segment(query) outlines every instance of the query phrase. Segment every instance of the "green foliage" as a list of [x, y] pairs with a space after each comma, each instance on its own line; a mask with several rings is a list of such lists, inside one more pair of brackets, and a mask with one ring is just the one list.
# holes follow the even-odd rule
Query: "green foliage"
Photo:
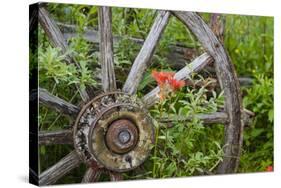
[[246, 75], [246, 76], [258, 74], [264, 74], [271, 77], [273, 72], [273, 18], [269, 17], [246, 16], [230, 15], [226, 15], [226, 22], [225, 45], [229, 53], [239, 75]]
[[72, 24], [76, 25], [79, 32], [79, 33], [84, 32], [84, 27], [90, 26], [93, 27], [97, 27], [98, 23], [97, 11], [97, 7], [96, 6], [82, 5], [75, 5], [57, 4], [53, 4], [49, 3], [48, 5], [48, 9], [51, 13], [54, 18], [58, 21], [65, 24]]
[[155, 10], [143, 9], [120, 8], [119, 8], [114, 8], [112, 12], [114, 16], [113, 17], [112, 27], [113, 29], [113, 33], [122, 36], [130, 34], [131, 37], [145, 39], [148, 33], [153, 22], [157, 12]]
[[[272, 78], [269, 78], [263, 75], [257, 75], [254, 83], [252, 88], [248, 89], [248, 95], [244, 97], [244, 106], [249, 108], [253, 110], [252, 111], [256, 113], [255, 124], [260, 123], [265, 123], [265, 122], [269, 123], [273, 123], [273, 97], [274, 93], [272, 88], [273, 88], [274, 83]], [[268, 117], [267, 121], [261, 118], [264, 117], [266, 116]]]
[[77, 81], [77, 71], [74, 65], [68, 65], [63, 62], [66, 57], [65, 55], [61, 55], [61, 51], [60, 50], [55, 48], [49, 47], [45, 50], [39, 47], [39, 69], [40, 73], [44, 74], [46, 76], [42, 77], [42, 81], [48, 80], [50, 79], [54, 79], [56, 83], [70, 84]]
[[[215, 91], [210, 91], [203, 87], [199, 89], [194, 89], [187, 87], [178, 92], [173, 94], [162, 101], [153, 109], [151, 111], [154, 118], [159, 119], [166, 117], [174, 119], [177, 117], [194, 117], [189, 121], [177, 121], [171, 123], [172, 128], [167, 128], [169, 124], [158, 123], [156, 119], [155, 123], [156, 125], [156, 141], [154, 149], [154, 153], [150, 160], [153, 160], [153, 167], [152, 176], [158, 178], [187, 176], [204, 174], [214, 170], [220, 161], [222, 160], [223, 152], [221, 145], [222, 140], [216, 138], [222, 138], [223, 128], [214, 125], [214, 130], [203, 126], [203, 122], [194, 115], [202, 113], [209, 113], [216, 112], [223, 100], [223, 95], [217, 95]], [[213, 135], [219, 134], [219, 137], [215, 138], [214, 137], [206, 138], [206, 134], [209, 133]]]
[[266, 167], [273, 164], [273, 121], [274, 117], [273, 100], [273, 79], [267, 77], [263, 75], [257, 75], [254, 84], [252, 88], [248, 89], [247, 94], [243, 101], [246, 108], [251, 109], [255, 113], [255, 117], [251, 126], [251, 128], [245, 130], [244, 139], [244, 150], [241, 161], [242, 165], [240, 170], [244, 172], [257, 171], [265, 171]]
[[187, 29], [185, 25], [180, 22], [176, 17], [171, 17], [167, 26], [164, 32], [162, 40], [160, 42], [160, 49], [165, 50], [163, 48], [163, 46], [168, 47], [168, 45], [175, 44], [179, 44], [186, 47], [197, 48], [201, 47], [200, 43], [196, 40], [195, 36], [191, 33], [189, 29]]
[[98, 62], [97, 53], [92, 53], [91, 55], [92, 50], [93, 50], [88, 42], [83, 38], [82, 39], [81, 32], [79, 36], [78, 34], [78, 37], [70, 39], [69, 51], [71, 52], [71, 56], [75, 58], [76, 62], [78, 62], [80, 67], [76, 70], [79, 71], [80, 80], [76, 83], [83, 85], [96, 86], [97, 84], [96, 80], [93, 79], [93, 75], [91, 70], [90, 69], [91, 66], [92, 68], [97, 66]]

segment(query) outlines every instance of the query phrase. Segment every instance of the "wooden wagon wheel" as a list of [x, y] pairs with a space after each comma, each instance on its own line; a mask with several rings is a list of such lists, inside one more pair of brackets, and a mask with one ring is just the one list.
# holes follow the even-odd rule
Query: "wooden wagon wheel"
[[[39, 144], [74, 144], [74, 150], [54, 165], [39, 175], [39, 185], [52, 184], [83, 162], [89, 167], [84, 176], [82, 182], [96, 182], [102, 173], [107, 173], [112, 181], [123, 179], [121, 173], [135, 168], [143, 163], [148, 155], [153, 141], [153, 127], [147, 109], [155, 104], [158, 99], [159, 88], [157, 87], [147, 94], [141, 99], [137, 99], [134, 95], [141, 80], [150, 63], [151, 58], [170, 17], [175, 16], [192, 31], [202, 45], [206, 52], [193, 60], [188, 67], [183, 68], [175, 74], [175, 78], [183, 80], [188, 79], [191, 73], [200, 71], [208, 64], [213, 62], [219, 82], [225, 96], [225, 111], [209, 115], [209, 121], [225, 124], [224, 157], [218, 168], [216, 173], [234, 173], [238, 165], [242, 138], [243, 124], [241, 120], [241, 105], [240, 92], [234, 68], [222, 44], [200, 16], [193, 12], [169, 11], [159, 11], [150, 31], [142, 47], [133, 64], [122, 91], [117, 90], [114, 69], [113, 51], [111, 23], [111, 9], [107, 7], [99, 7], [100, 60], [101, 66], [103, 94], [91, 99], [86, 89], [77, 86], [84, 104], [81, 108], [54, 96], [45, 89], [39, 88], [39, 99], [40, 103], [73, 118], [75, 122], [72, 130], [64, 130], [52, 132], [39, 132]], [[44, 30], [53, 46], [61, 48], [64, 53], [67, 49], [67, 43], [55, 22], [44, 8], [39, 7], [39, 22]], [[67, 56], [66, 62], [75, 64], [78, 68], [80, 66], [72, 57]]]

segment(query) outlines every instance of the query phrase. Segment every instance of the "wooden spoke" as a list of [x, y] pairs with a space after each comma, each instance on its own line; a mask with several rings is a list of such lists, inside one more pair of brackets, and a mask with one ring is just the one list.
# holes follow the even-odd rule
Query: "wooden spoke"
[[42, 145], [60, 144], [73, 144], [72, 131], [73, 130], [60, 130], [58, 131], [43, 131], [39, 132], [39, 144]]
[[[213, 60], [212, 59], [207, 53], [205, 53], [195, 59], [187, 66], [183, 68], [179, 71], [176, 73], [174, 77], [179, 80], [183, 80], [188, 79], [191, 73], [200, 71], [201, 70], [209, 63]], [[143, 100], [147, 107], [150, 107], [154, 105], [159, 99], [158, 94], [161, 88], [157, 87], [143, 97]]]
[[158, 120], [163, 123], [167, 123], [181, 121], [190, 121], [194, 118], [198, 118], [200, 120], [205, 124], [212, 124], [219, 123], [224, 124], [228, 122], [228, 118], [227, 113], [223, 112], [214, 112], [216, 113], [204, 114], [197, 114], [193, 116], [187, 116], [189, 117], [184, 116], [180, 116], [172, 118], [162, 118]]
[[224, 39], [224, 33], [225, 27], [224, 29], [225, 21], [225, 16], [221, 17], [221, 14], [215, 13], [214, 12], [211, 16], [210, 23], [210, 27], [213, 32], [220, 41], [221, 42], [223, 43]]
[[138, 86], [141, 81], [146, 70], [150, 62], [151, 58], [152, 57], [157, 44], [167, 24], [169, 19], [170, 13], [169, 11], [159, 11], [158, 16], [157, 16], [153, 25], [139, 53], [134, 62], [123, 88], [123, 91], [127, 93], [132, 94], [136, 93]]
[[[59, 28], [46, 9], [42, 7], [40, 7], [39, 10], [39, 22], [46, 34], [48, 36], [51, 43], [54, 47], [57, 47], [61, 49], [64, 54], [67, 50], [67, 43], [61, 32]], [[68, 62], [71, 63], [70, 59], [66, 59], [70, 61]]]
[[59, 179], [68, 173], [73, 169], [77, 167], [78, 167], [81, 162], [76, 152], [77, 151], [73, 151], [63, 158], [57, 163], [39, 175], [39, 184], [40, 186], [45, 185], [49, 185], [54, 183]]
[[205, 22], [201, 18], [200, 16], [195, 13], [191, 12], [185, 12], [178, 11], [174, 12], [175, 16], [185, 24], [193, 33], [198, 39], [201, 43], [205, 50], [214, 58], [217, 77], [219, 81], [220, 85], [224, 92], [225, 98], [225, 110], [227, 113], [229, 118], [229, 122], [226, 126], [225, 131], [225, 140], [224, 155], [223, 162], [219, 165], [218, 169], [218, 173], [233, 173], [237, 168], [239, 163], [239, 159], [242, 141], [243, 129], [243, 125], [241, 122], [241, 108], [242, 110], [241, 101], [240, 90], [238, 80], [233, 66], [223, 46]]
[[[42, 27], [47, 35], [53, 47], [59, 48], [63, 51], [61, 52], [64, 53], [67, 51], [68, 47], [67, 43], [64, 37], [59, 28], [55, 22], [51, 17], [46, 9], [42, 7], [40, 7], [39, 10], [39, 22]], [[89, 100], [89, 96], [85, 89], [83, 89], [77, 85], [77, 89], [78, 89], [82, 99], [85, 102]], [[76, 67], [81, 68], [81, 66], [72, 58], [68, 55], [66, 57], [66, 62], [68, 63], [72, 63], [76, 65]]]
[[97, 182], [100, 176], [103, 172], [103, 170], [101, 169], [96, 169], [96, 170], [92, 168], [89, 168], [86, 172], [82, 180], [82, 183]]
[[[179, 116], [171, 118], [168, 118], [164, 117], [160, 119], [159, 118], [159, 122], [166, 123], [170, 123], [180, 121], [190, 121], [194, 118], [196, 118], [200, 119], [203, 123], [204, 124], [218, 124], [216, 123], [222, 124], [226, 124], [230, 121], [228, 121], [228, 116], [226, 112], [213, 112], [215, 113], [203, 114], [196, 114], [193, 116], [187, 116], [189, 117], [183, 116]], [[251, 123], [252, 117], [254, 117], [253, 113], [250, 111], [246, 109], [243, 109], [242, 114], [242, 121], [245, 127], [248, 127]]]
[[[88, 41], [96, 44], [100, 42], [99, 36], [99, 32], [93, 27], [85, 27], [84, 30], [85, 31], [82, 35], [83, 38]], [[64, 30], [63, 34], [66, 39], [72, 38], [77, 36], [76, 30], [77, 26], [69, 24], [61, 23], [62, 22], [57, 22], [58, 26]], [[113, 35], [113, 43], [122, 41], [125, 38], [136, 44], [142, 45], [144, 41], [143, 39], [126, 36], [126, 37], [118, 35]]]
[[122, 181], [123, 179], [123, 178], [122, 174], [117, 172], [109, 171], [110, 180], [113, 181]]
[[45, 105], [50, 108], [69, 116], [75, 118], [79, 111], [79, 108], [76, 106], [60, 98], [55, 96], [50, 93], [45, 89], [39, 88], [39, 102]]
[[113, 51], [113, 47], [112, 28], [111, 23], [112, 21], [111, 8], [107, 7], [99, 7], [99, 14], [98, 12], [99, 18], [99, 25], [100, 45], [100, 58], [102, 73], [102, 87], [105, 93], [106, 92], [116, 90], [116, 85], [114, 68]]

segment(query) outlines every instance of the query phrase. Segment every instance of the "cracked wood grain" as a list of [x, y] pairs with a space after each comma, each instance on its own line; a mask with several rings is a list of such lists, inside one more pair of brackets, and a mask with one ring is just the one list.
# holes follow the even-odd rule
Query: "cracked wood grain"
[[39, 88], [39, 101], [42, 105], [43, 104], [49, 108], [51, 108], [65, 115], [67, 115], [73, 118], [75, 118], [77, 114], [78, 114], [80, 109], [76, 106], [58, 97], [53, 95], [46, 90], [47, 89]]
[[62, 144], [73, 144], [73, 135], [72, 130], [60, 130], [58, 131], [40, 131], [38, 135], [39, 139], [39, 144], [41, 145], [45, 145]]
[[112, 21], [111, 8], [107, 7], [99, 7], [99, 13], [98, 11], [99, 19], [99, 25], [100, 45], [100, 61], [101, 65], [102, 81], [102, 87], [104, 92], [107, 92], [116, 90], [116, 84], [114, 68], [113, 49], [113, 45], [112, 28], [111, 23]]
[[48, 185], [53, 184], [59, 179], [68, 173], [75, 168], [79, 166], [79, 165], [82, 161], [79, 158], [76, 152], [77, 151], [73, 151], [67, 155], [63, 158], [57, 163], [39, 175], [39, 184], [40, 186], [44, 185]]

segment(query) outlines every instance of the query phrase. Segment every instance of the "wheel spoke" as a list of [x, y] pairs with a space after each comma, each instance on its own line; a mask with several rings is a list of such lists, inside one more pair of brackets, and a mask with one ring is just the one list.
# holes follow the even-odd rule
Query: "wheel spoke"
[[82, 161], [79, 158], [76, 152], [77, 151], [73, 151], [63, 158], [57, 163], [39, 175], [39, 184], [40, 186], [45, 185], [49, 185], [54, 183], [59, 179], [65, 175], [73, 169], [79, 166], [79, 165]]
[[191, 12], [185, 12], [177, 11], [173, 13], [180, 19], [193, 33], [198, 39], [201, 43], [204, 48], [214, 59], [215, 66], [217, 77], [219, 81], [220, 85], [224, 92], [225, 98], [225, 110], [227, 113], [229, 118], [229, 122], [225, 129], [225, 140], [224, 155], [223, 162], [219, 165], [218, 169], [218, 173], [231, 173], [235, 172], [238, 166], [241, 149], [243, 132], [243, 125], [241, 122], [241, 112], [242, 108], [240, 91], [239, 84], [233, 65], [230, 60], [223, 46], [205, 22], [201, 18], [200, 16], [195, 13]]
[[159, 11], [158, 16], [157, 16], [153, 25], [139, 53], [134, 62], [126, 81], [123, 88], [123, 91], [127, 93], [132, 94], [136, 93], [138, 86], [141, 81], [143, 77], [144, 73], [149, 65], [151, 58], [152, 57], [159, 40], [167, 24], [169, 19], [170, 13], [169, 11]]
[[50, 108], [54, 109], [55, 110], [71, 117], [76, 117], [79, 111], [79, 108], [76, 106], [60, 98], [55, 96], [50, 93], [45, 89], [39, 88], [39, 102], [45, 105]]
[[[52, 46], [60, 48], [64, 54], [67, 50], [67, 43], [61, 32], [59, 28], [46, 9], [42, 7], [40, 7], [39, 10], [39, 22], [49, 39], [52, 45]], [[66, 59], [70, 61], [67, 63], [73, 63], [75, 62], [71, 62], [70, 59]]]
[[116, 85], [114, 68], [113, 51], [113, 47], [112, 28], [111, 23], [112, 21], [111, 8], [107, 7], [99, 7], [99, 25], [100, 45], [100, 57], [102, 77], [102, 83], [103, 91], [105, 92], [112, 91], [116, 90]]
[[[174, 77], [179, 80], [183, 80], [188, 79], [191, 73], [200, 71], [201, 70], [209, 63], [213, 60], [212, 59], [207, 53], [205, 53], [195, 59], [188, 65], [176, 73]], [[146, 105], [148, 108], [154, 105], [159, 99], [158, 94], [161, 88], [157, 87], [155, 88], [143, 97], [143, 100]]]
[[72, 131], [70, 130], [61, 130], [59, 131], [43, 131], [39, 132], [39, 144], [42, 145], [60, 144], [73, 144]]
[[99, 178], [103, 171], [102, 169], [98, 169], [88, 168], [88, 169], [84, 175], [83, 180], [82, 178], [82, 183], [97, 182]]
[[[51, 17], [47, 10], [45, 8], [41, 7], [39, 9], [39, 22], [43, 29], [47, 35], [53, 47], [60, 48], [62, 51], [62, 53], [66, 53], [68, 48], [67, 42], [66, 41], [64, 37], [56, 23]], [[77, 89], [78, 89], [82, 99], [85, 102], [89, 100], [89, 96], [85, 89], [83, 89], [77, 85], [76, 84]], [[75, 64], [76, 67], [81, 68], [81, 66], [72, 58], [68, 55], [66, 57], [66, 62], [69, 63]]]
[[[164, 123], [171, 123], [179, 121], [188, 121], [186, 122], [192, 121], [193, 118], [197, 118], [203, 122], [203, 124], [226, 124], [229, 122], [227, 113], [225, 112], [213, 112], [215, 113], [203, 114], [197, 114], [190, 116], [184, 116], [168, 117], [164, 117], [160, 119], [159, 118], [159, 122]], [[254, 117], [254, 113], [246, 109], [243, 109], [242, 114], [242, 120], [244, 124], [245, 127], [248, 127], [251, 123], [252, 117]]]
[[191, 116], [185, 117], [187, 116], [180, 116], [172, 118], [167, 118], [165, 117], [158, 120], [163, 123], [167, 123], [181, 121], [190, 121], [195, 118], [197, 118], [203, 122], [205, 124], [212, 124], [219, 123], [224, 124], [228, 122], [228, 118], [227, 113], [223, 112], [213, 112], [215, 113], [203, 114], [196, 114]]
[[117, 172], [109, 171], [110, 180], [113, 181], [122, 181], [123, 179], [123, 178], [122, 174]]

